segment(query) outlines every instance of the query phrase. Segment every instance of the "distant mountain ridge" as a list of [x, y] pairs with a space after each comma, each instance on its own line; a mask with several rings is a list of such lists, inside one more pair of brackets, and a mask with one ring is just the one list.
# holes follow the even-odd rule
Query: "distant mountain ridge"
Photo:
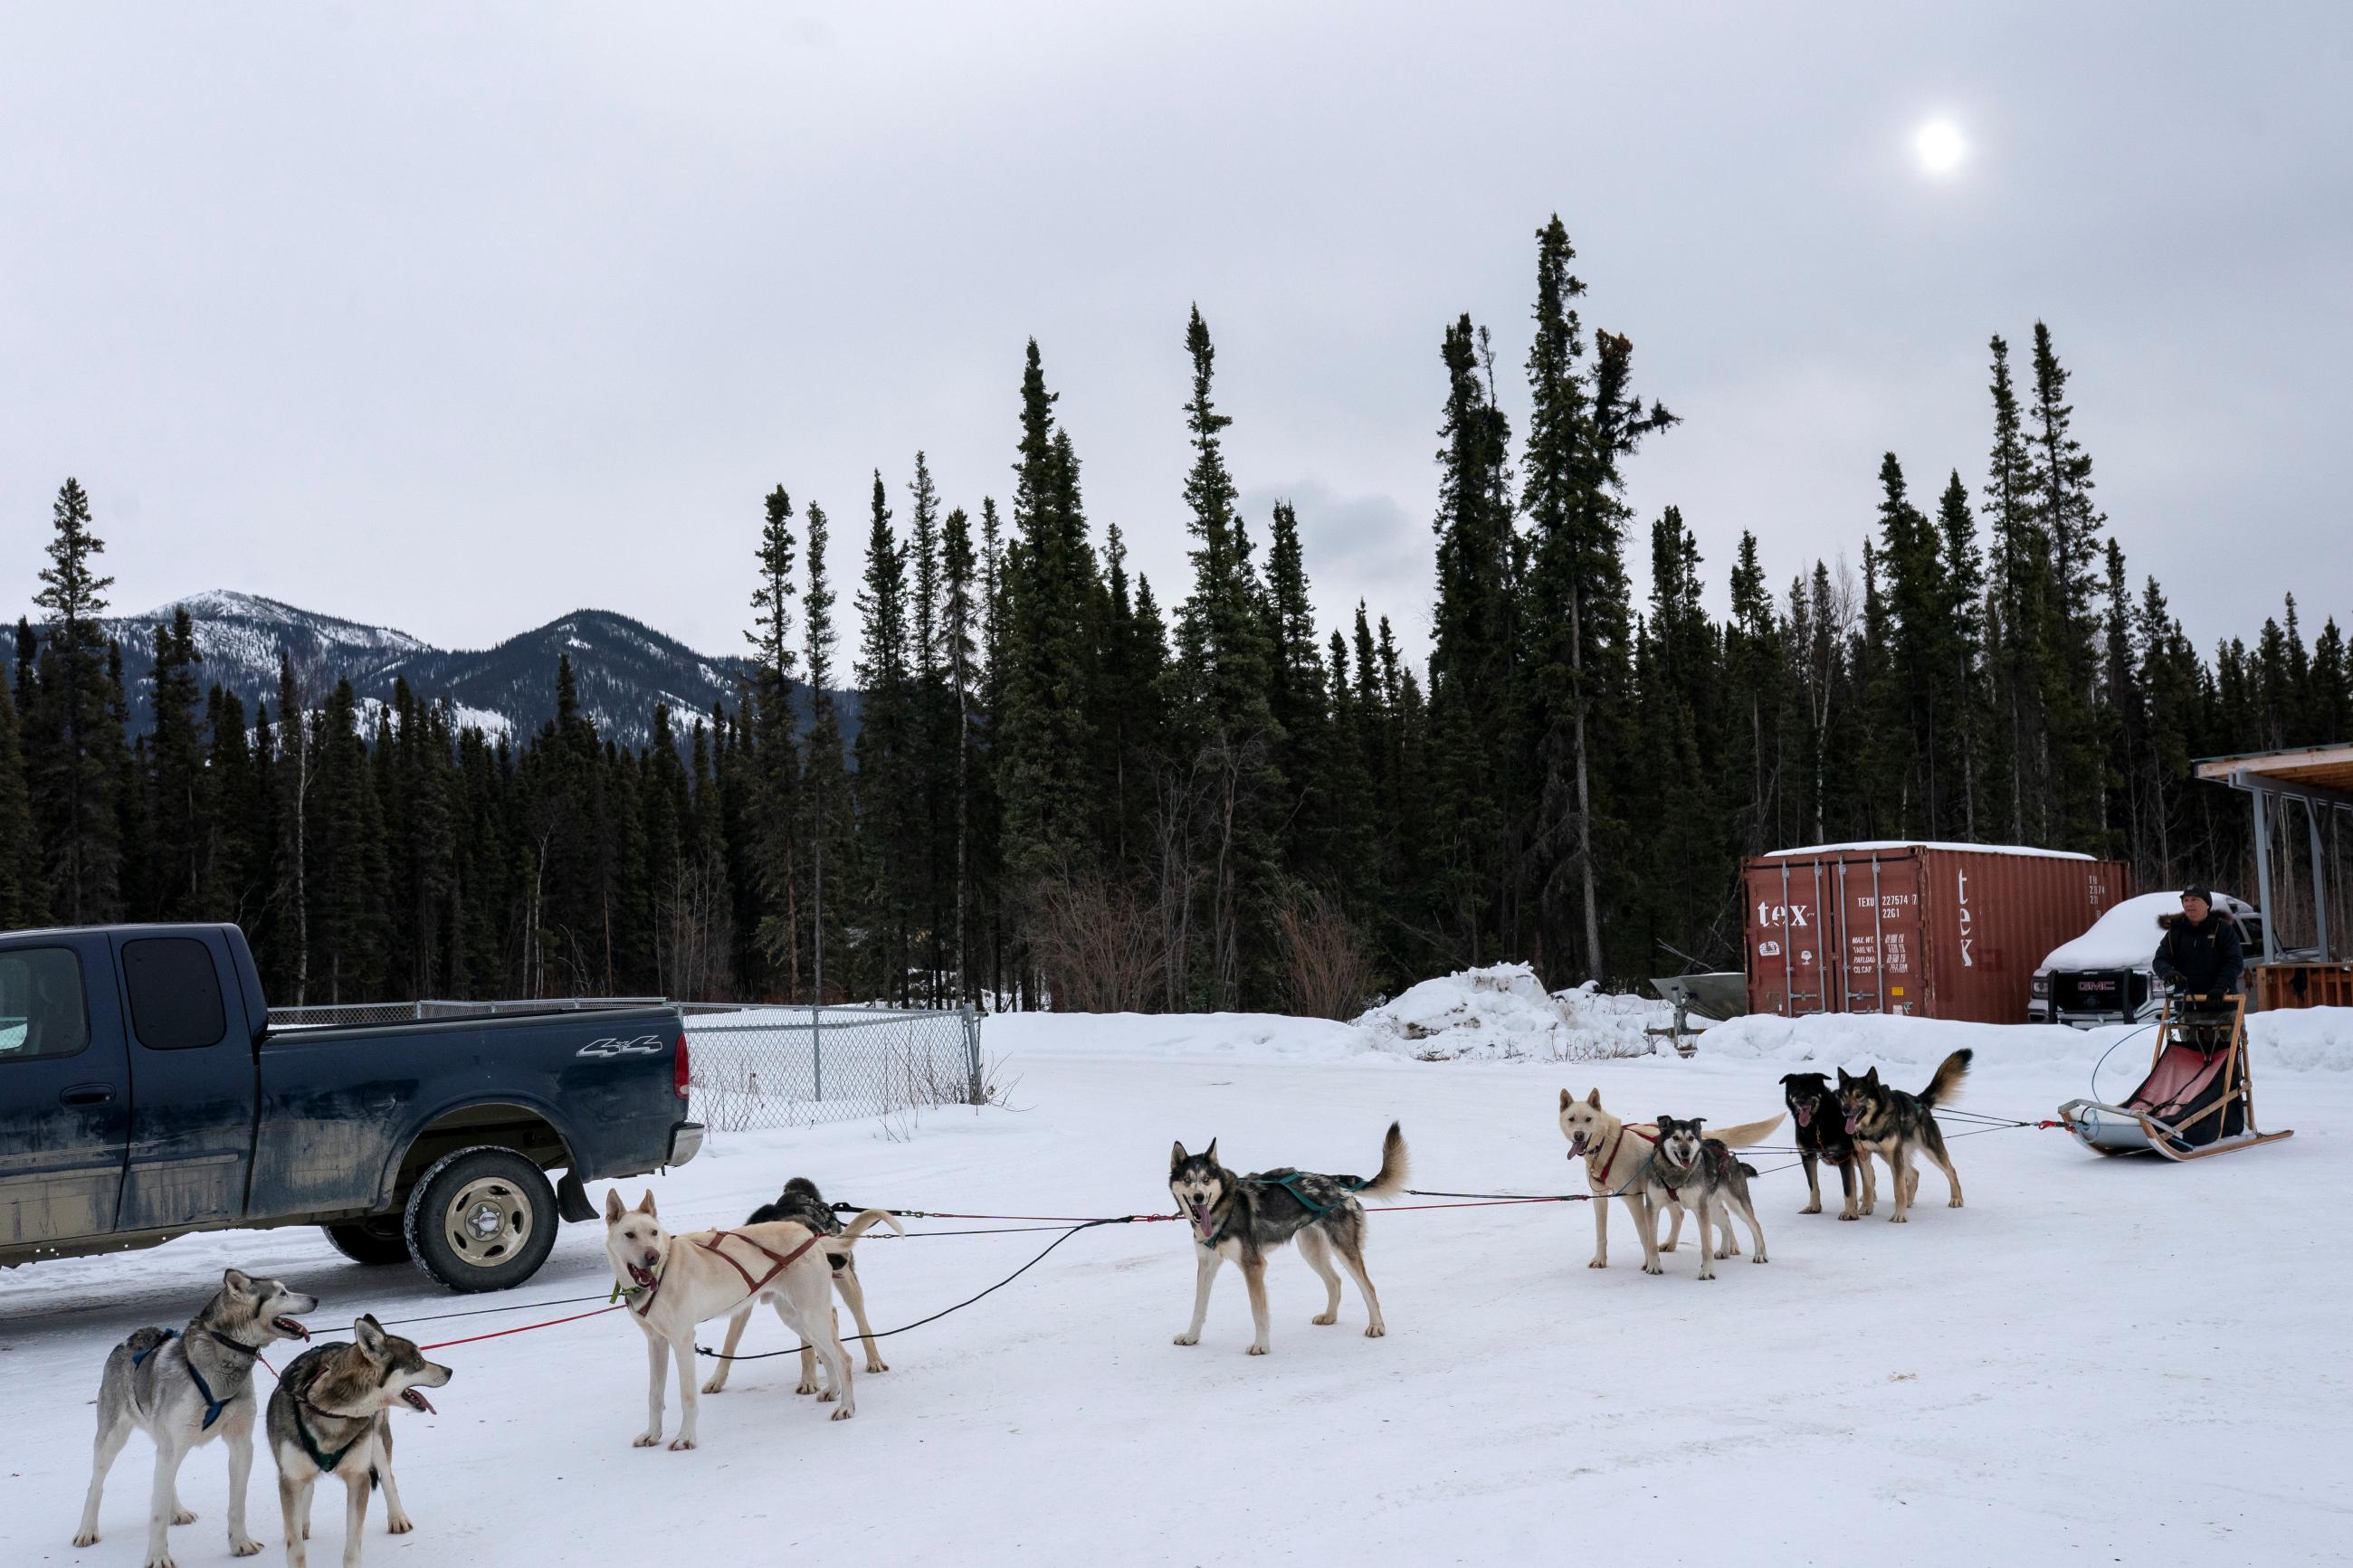
[[[121, 645], [134, 733], [153, 728], [149, 694], [155, 626], [169, 624], [176, 608], [189, 611], [201, 658], [199, 688], [218, 684], [241, 698], [249, 715], [261, 701], [277, 710], [280, 651], [290, 656], [307, 706], [317, 707], [340, 679], [349, 679], [363, 700], [388, 703], [400, 679], [424, 701], [448, 701], [459, 722], [521, 740], [554, 717], [558, 658], [570, 658], [581, 708], [606, 738], [639, 747], [650, 738], [653, 707], [667, 702], [681, 731], [720, 702], [734, 708], [748, 662], [739, 658], [705, 656], [630, 617], [606, 610], [582, 609], [480, 651], [444, 650], [399, 630], [310, 612], [270, 598], [227, 590], [207, 590], [168, 603], [142, 615], [108, 618], [105, 627]], [[855, 735], [856, 693], [837, 693], [846, 735]], [[0, 671], [14, 665], [14, 639], [0, 639]], [[801, 688], [799, 703], [805, 722], [809, 693]]]

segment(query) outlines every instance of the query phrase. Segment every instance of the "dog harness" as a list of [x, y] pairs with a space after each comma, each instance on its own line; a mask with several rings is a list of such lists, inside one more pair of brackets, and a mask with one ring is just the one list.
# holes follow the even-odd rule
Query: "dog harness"
[[[695, 1244], [716, 1255], [736, 1270], [745, 1282], [747, 1298], [752, 1297], [825, 1237], [816, 1233], [789, 1253], [779, 1254], [753, 1237], [726, 1230], [718, 1230], [706, 1237], [693, 1237]], [[768, 1271], [755, 1280], [748, 1269], [723, 1250], [719, 1244], [732, 1238], [742, 1241], [772, 1261]], [[652, 1288], [642, 1291], [643, 1299], [633, 1310], [642, 1319], [647, 1317], [669, 1272], [666, 1268]]]
[[[334, 1472], [343, 1459], [370, 1431], [373, 1423], [364, 1425], [360, 1432], [341, 1448], [330, 1454], [322, 1450], [301, 1415], [302, 1409], [311, 1409], [322, 1415], [333, 1415], [337, 1413], [322, 1411], [309, 1402], [308, 1394], [323, 1371], [323, 1366], [308, 1379], [301, 1393], [293, 1396], [296, 1406], [293, 1424], [304, 1451], [323, 1475]], [[343, 1419], [352, 1419], [355, 1417], [337, 1416]]]
[[[1320, 1217], [1337, 1205], [1318, 1203], [1298, 1191], [1296, 1184], [1314, 1173], [1295, 1171], [1291, 1176], [1277, 1178], [1255, 1176], [1240, 1178], [1247, 1184], [1266, 1186], [1279, 1186], [1315, 1217]], [[1365, 1179], [1355, 1177], [1327, 1176], [1324, 1178], [1341, 1185], [1351, 1194], [1360, 1191], [1369, 1184]]]
[[[199, 1431], [209, 1430], [224, 1410], [237, 1397], [216, 1398], [206, 1381], [192, 1361], [183, 1361], [206, 1407]], [[180, 1337], [177, 1330], [162, 1330], [163, 1338], [144, 1350], [134, 1353], [132, 1363], [135, 1369], [170, 1341]], [[259, 1347], [245, 1347], [237, 1342], [227, 1340], [213, 1331], [206, 1330], [208, 1336], [256, 1357], [259, 1352]]]
[[[1655, 1136], [1641, 1131], [1641, 1127], [1651, 1125], [1621, 1122], [1610, 1146], [1610, 1152], [1605, 1159], [1599, 1179], [1604, 1184], [1609, 1182], [1619, 1152], [1628, 1132], [1643, 1141], [1655, 1146], [1658, 1141]], [[1632, 1186], [1650, 1163], [1647, 1158], [1611, 1196], [1621, 1195]]]

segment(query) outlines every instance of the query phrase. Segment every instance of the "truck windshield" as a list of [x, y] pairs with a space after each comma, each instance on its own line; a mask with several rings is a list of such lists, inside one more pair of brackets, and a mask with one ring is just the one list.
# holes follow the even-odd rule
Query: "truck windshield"
[[33, 948], [0, 953], [0, 1062], [78, 1054], [90, 1043], [79, 962], [72, 951], [62, 948]]

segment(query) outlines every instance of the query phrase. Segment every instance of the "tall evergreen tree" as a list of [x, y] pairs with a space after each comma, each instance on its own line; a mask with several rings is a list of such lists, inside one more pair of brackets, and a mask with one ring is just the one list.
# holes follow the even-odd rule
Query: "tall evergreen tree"
[[37, 835], [47, 852], [43, 874], [51, 892], [54, 918], [76, 925], [114, 919], [121, 910], [121, 826], [119, 799], [125, 756], [122, 731], [111, 703], [107, 669], [111, 643], [100, 623], [113, 578], [99, 575], [92, 562], [106, 547], [93, 531], [90, 498], [70, 477], [60, 489], [53, 508], [53, 531], [34, 605], [47, 614], [38, 679], [39, 700], [29, 720], [28, 765], [33, 777]]

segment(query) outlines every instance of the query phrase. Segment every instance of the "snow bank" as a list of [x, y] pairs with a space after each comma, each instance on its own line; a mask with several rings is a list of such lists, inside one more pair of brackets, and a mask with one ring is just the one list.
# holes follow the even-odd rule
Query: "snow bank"
[[1364, 1056], [1373, 1047], [1364, 1031], [1352, 1025], [1324, 1019], [1240, 1013], [1144, 1015], [1022, 1012], [990, 1016], [983, 1023], [982, 1046], [985, 1055], [1013, 1059], [1033, 1057], [1190, 1058], [1304, 1062], [1337, 1061]]
[[2274, 1011], [2254, 1015], [2249, 1021], [2253, 1072], [2260, 1090], [2262, 1073], [2270, 1067], [2300, 1071], [2353, 1071], [2353, 1008], [2319, 1007]]
[[1376, 1048], [1427, 1060], [1479, 1059], [1586, 1060], [1648, 1055], [1655, 1047], [1645, 1027], [1666, 1023], [1672, 1010], [1664, 1003], [1638, 996], [1602, 994], [1589, 983], [1572, 990], [1548, 994], [1527, 963], [1508, 963], [1461, 972], [1423, 982], [1356, 1020]]

